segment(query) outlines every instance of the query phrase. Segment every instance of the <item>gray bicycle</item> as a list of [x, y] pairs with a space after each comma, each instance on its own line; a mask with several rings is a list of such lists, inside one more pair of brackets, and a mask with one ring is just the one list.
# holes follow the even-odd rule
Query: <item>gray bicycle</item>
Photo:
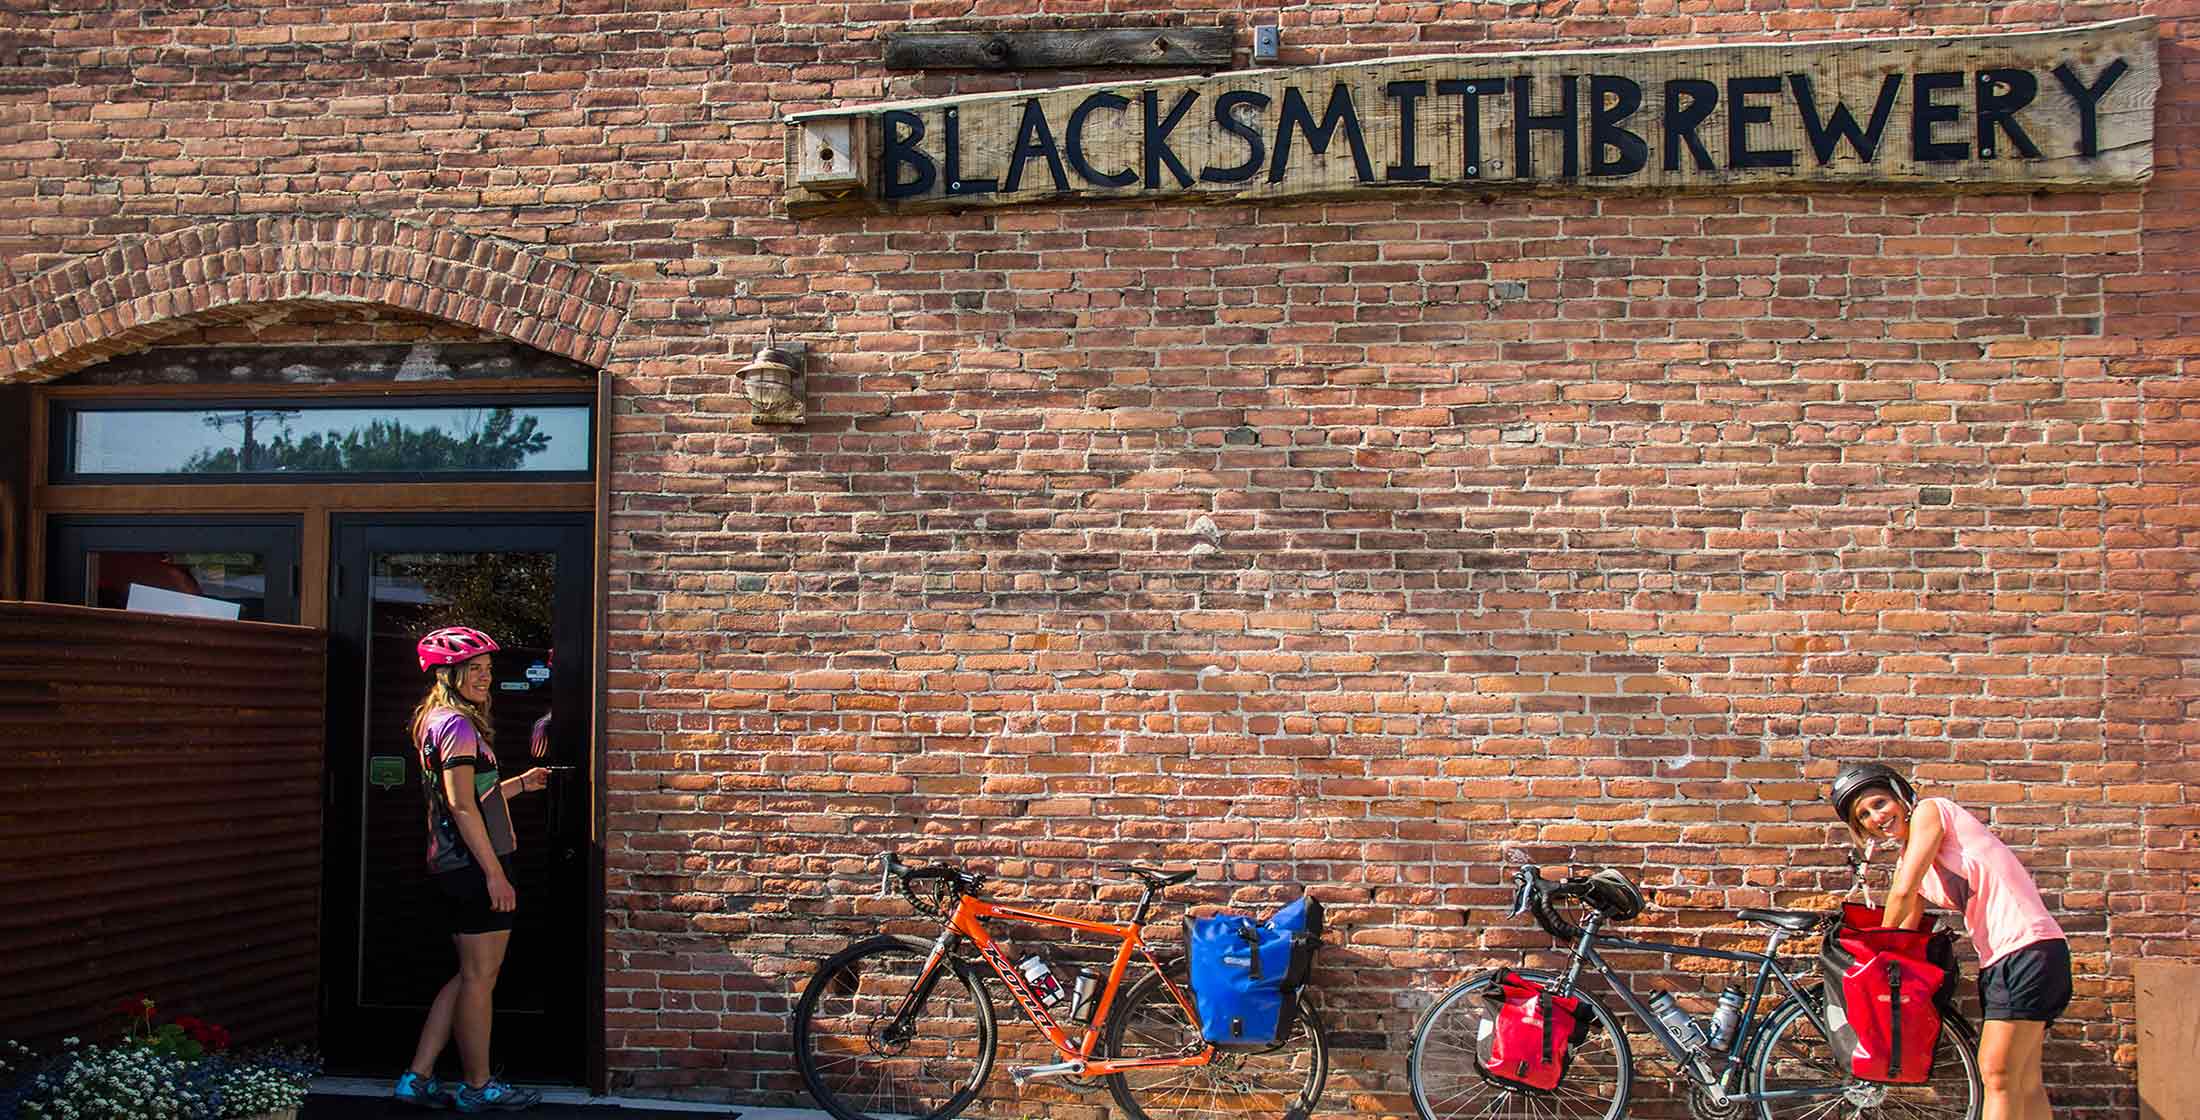
[[[1566, 1070], [1553, 1090], [1528, 1089], [1484, 1076], [1476, 1062], [1480, 1038], [1495, 1027], [1491, 992], [1500, 970], [1478, 974], [1446, 990], [1422, 1016], [1415, 1030], [1408, 1070], [1413, 1100], [1422, 1120], [1617, 1120], [1626, 1110], [1633, 1079], [1632, 1052], [1618, 1017], [1580, 987], [1584, 964], [1603, 977], [1611, 992], [1685, 1076], [1694, 1120], [1855, 1120], [1979, 1120], [1983, 1097], [1973, 1029], [1959, 1015], [1945, 1013], [1930, 1079], [1920, 1084], [1885, 1084], [1854, 1079], [1830, 1042], [1823, 995], [1810, 961], [1776, 955], [1784, 941], [1821, 931], [1839, 920], [1836, 913], [1744, 908], [1737, 916], [1766, 930], [1762, 952], [1731, 951], [1612, 936], [1603, 927], [1639, 916], [1645, 905], [1640, 892], [1614, 868], [1561, 881], [1545, 880], [1534, 866], [1515, 871], [1512, 915], [1528, 911], [1546, 932], [1570, 948], [1564, 971], [1511, 969], [1559, 995], [1578, 997], [1587, 1035], [1567, 1052]], [[1730, 994], [1721, 1000], [1726, 1009], [1708, 1032], [1661, 993], [1646, 1001], [1635, 994], [1599, 950], [1624, 950], [1742, 963], [1756, 969], [1745, 1000]]]

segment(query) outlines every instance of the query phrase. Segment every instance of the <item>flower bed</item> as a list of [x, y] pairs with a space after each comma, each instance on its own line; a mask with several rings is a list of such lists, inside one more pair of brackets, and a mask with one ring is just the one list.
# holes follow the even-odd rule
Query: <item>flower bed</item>
[[0, 1120], [294, 1120], [319, 1063], [311, 1051], [273, 1046], [231, 1053], [228, 1030], [188, 1015], [163, 1022], [153, 1000], [142, 998], [123, 1004], [124, 1025], [119, 1038], [103, 1044], [65, 1038], [59, 1050], [42, 1055], [14, 1042], [0, 1042]]

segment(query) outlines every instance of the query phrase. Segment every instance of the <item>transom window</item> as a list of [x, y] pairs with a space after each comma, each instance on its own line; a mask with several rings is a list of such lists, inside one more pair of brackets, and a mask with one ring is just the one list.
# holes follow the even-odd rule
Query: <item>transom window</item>
[[522, 398], [449, 398], [401, 403], [255, 399], [232, 401], [54, 402], [54, 482], [357, 481], [420, 482], [520, 476], [545, 480], [585, 480], [593, 477], [593, 401], [571, 394]]

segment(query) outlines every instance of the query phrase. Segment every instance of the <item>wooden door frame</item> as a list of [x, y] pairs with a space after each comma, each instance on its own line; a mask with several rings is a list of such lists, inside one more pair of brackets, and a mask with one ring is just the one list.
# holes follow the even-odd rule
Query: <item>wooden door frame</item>
[[182, 400], [266, 396], [418, 401], [437, 396], [507, 395], [519, 397], [590, 392], [591, 385], [571, 379], [488, 379], [468, 381], [320, 383], [309, 385], [33, 385], [29, 390], [27, 493], [21, 512], [21, 593], [25, 599], [46, 599], [47, 522], [52, 515], [218, 515], [292, 513], [301, 518], [298, 594], [301, 624], [325, 632], [329, 626], [332, 519], [344, 512], [591, 513], [594, 536], [591, 719], [590, 852], [586, 890], [596, 916], [586, 932], [593, 975], [585, 978], [585, 1087], [599, 1095], [608, 1091], [608, 949], [603, 918], [607, 890], [607, 704], [610, 481], [614, 395], [612, 376], [600, 371], [595, 381], [593, 480], [588, 482], [324, 483], [184, 483], [149, 485], [51, 484], [52, 406], [62, 400]]
[[606, 479], [608, 419], [599, 387], [596, 421], [597, 445], [594, 482], [477, 481], [433, 483], [360, 483], [188, 482], [153, 484], [55, 484], [50, 481], [53, 403], [76, 400], [145, 400], [178, 401], [309, 395], [366, 402], [394, 399], [414, 403], [440, 396], [539, 396], [588, 390], [570, 380], [530, 380], [404, 383], [375, 382], [298, 386], [167, 385], [161, 386], [37, 386], [32, 389], [30, 447], [30, 512], [26, 550], [25, 597], [45, 598], [47, 517], [56, 514], [297, 514], [303, 519], [299, 584], [300, 624], [325, 630], [328, 620], [329, 523], [336, 512], [594, 512]]

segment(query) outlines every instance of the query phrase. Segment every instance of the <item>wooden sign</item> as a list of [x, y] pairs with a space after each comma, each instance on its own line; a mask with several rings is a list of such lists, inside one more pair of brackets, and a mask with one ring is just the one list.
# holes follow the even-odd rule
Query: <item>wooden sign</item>
[[2135, 19], [2051, 31], [1977, 36], [1414, 58], [880, 104], [799, 114], [789, 119], [788, 192], [791, 207], [957, 208], [1130, 199], [1273, 199], [1429, 189], [1650, 190], [1841, 185], [2035, 187], [2137, 184], [2151, 176], [2158, 72], [2155, 21]]

